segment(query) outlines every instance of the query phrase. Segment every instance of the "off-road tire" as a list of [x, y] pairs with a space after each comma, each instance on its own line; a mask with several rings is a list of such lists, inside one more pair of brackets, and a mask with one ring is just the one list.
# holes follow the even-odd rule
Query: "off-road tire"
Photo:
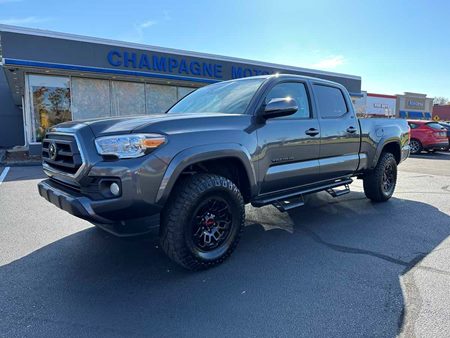
[[415, 143], [416, 141], [417, 145], [416, 147], [411, 147], [411, 154], [416, 155], [421, 153], [423, 149], [423, 147], [420, 141], [416, 139], [411, 139], [410, 142], [410, 147], [414, 141]]
[[[226, 178], [218, 175], [210, 174], [198, 174], [182, 179], [173, 190], [169, 199], [161, 214], [160, 240], [161, 246], [166, 254], [174, 261], [184, 267], [191, 270], [202, 270], [220, 264], [231, 255], [238, 243], [244, 226], [245, 214], [245, 206], [243, 198], [238, 188], [233, 182]], [[191, 228], [195, 211], [201, 203], [214, 194], [219, 194], [229, 203], [231, 214], [231, 230], [228, 239], [221, 249], [222, 253], [218, 256], [205, 258], [189, 244], [191, 233]]]
[[[384, 202], [390, 199], [394, 192], [396, 184], [397, 178], [397, 163], [393, 154], [388, 152], [383, 152], [381, 155], [375, 168], [369, 172], [364, 175], [363, 180], [364, 194], [365, 192], [366, 197], [370, 199], [375, 202]], [[385, 171], [388, 166], [392, 166], [393, 170], [393, 184], [391, 188], [387, 191], [383, 188], [384, 184], [384, 177]]]

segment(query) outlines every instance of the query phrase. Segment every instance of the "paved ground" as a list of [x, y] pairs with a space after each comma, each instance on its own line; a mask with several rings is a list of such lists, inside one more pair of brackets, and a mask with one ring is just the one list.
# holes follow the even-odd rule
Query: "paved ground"
[[159, 248], [155, 235], [140, 239], [122, 240], [96, 230], [87, 223], [53, 207], [38, 196], [35, 184], [43, 177], [38, 167], [13, 167], [0, 187], [0, 336], [122, 336], [259, 337], [292, 336], [319, 337], [368, 336], [372, 337], [413, 336], [450, 337], [450, 154], [434, 154], [412, 158], [402, 165], [397, 190], [392, 200], [384, 204], [373, 204], [363, 197], [360, 180], [354, 183], [351, 194], [335, 199], [324, 193], [311, 196], [306, 206], [285, 215], [270, 208], [249, 211], [248, 224], [237, 251], [224, 265], [208, 271], [197, 273], [186, 272], [169, 261]]

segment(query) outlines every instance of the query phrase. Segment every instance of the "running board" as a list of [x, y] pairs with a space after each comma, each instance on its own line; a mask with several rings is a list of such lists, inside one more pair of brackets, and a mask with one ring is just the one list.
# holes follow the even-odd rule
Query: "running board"
[[279, 211], [284, 212], [294, 208], [302, 206], [305, 204], [304, 201], [303, 195], [298, 195], [300, 196], [296, 197], [287, 200], [283, 200], [277, 201], [272, 203]]
[[348, 184], [345, 184], [344, 187], [344, 189], [340, 190], [336, 190], [332, 188], [327, 189], [326, 192], [330, 194], [333, 197], [337, 197], [350, 193], [350, 189]]
[[[351, 179], [343, 179], [326, 185], [307, 189], [286, 194], [267, 198], [263, 199], [258, 199], [252, 202], [253, 207], [260, 207], [271, 204], [275, 206], [278, 210], [282, 211], [286, 211], [304, 205], [303, 195], [304, 195], [321, 191], [326, 191], [334, 197], [340, 196], [350, 192], [349, 185], [354, 181]], [[337, 191], [332, 188], [343, 186], [346, 188], [343, 190], [339, 190]]]

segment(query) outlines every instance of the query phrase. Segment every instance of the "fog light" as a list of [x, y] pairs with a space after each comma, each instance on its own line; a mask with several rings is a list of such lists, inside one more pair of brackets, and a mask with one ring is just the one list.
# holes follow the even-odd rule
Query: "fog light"
[[110, 186], [110, 192], [115, 196], [119, 196], [120, 194], [120, 188], [118, 184], [116, 183], [112, 183]]

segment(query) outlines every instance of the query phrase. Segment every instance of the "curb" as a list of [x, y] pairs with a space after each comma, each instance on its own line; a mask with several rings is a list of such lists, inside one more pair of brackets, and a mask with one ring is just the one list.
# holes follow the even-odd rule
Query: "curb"
[[34, 162], [0, 162], [1, 167], [2, 166], [15, 167], [27, 167], [36, 166], [40, 166], [43, 164], [40, 162], [36, 162], [32, 161]]

